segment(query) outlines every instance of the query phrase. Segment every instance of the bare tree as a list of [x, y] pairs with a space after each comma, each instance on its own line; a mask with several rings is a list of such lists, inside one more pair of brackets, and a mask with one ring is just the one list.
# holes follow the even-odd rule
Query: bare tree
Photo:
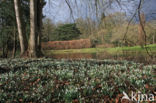
[[25, 32], [23, 27], [23, 23], [21, 22], [23, 22], [21, 13], [20, 0], [14, 0], [14, 5], [16, 18], [18, 30], [20, 44], [21, 52], [21, 56], [24, 55], [25, 51], [26, 52], [28, 45], [28, 44]]
[[[146, 37], [145, 37], [145, 34], [144, 34], [142, 26], [145, 26], [145, 17], [143, 13], [142, 14], [140, 14], [140, 22], [138, 26], [138, 40], [139, 40], [139, 45], [143, 47], [143, 45], [145, 44], [145, 39]], [[141, 23], [143, 23], [141, 24]], [[141, 26], [141, 25], [143, 25]]]
[[16, 27], [14, 25], [13, 33], [14, 35], [13, 36], [14, 40], [12, 41], [14, 41], [13, 45], [12, 58], [14, 58], [16, 53]]
[[37, 35], [38, 37], [37, 32], [37, 0], [30, 0], [30, 31], [29, 46], [29, 56], [32, 57], [37, 57]]
[[43, 55], [41, 51], [41, 42], [42, 26], [42, 16], [43, 18], [42, 11], [43, 7], [45, 4], [46, 3], [42, 0], [30, 0], [30, 32], [29, 47], [29, 57], [39, 57]]
[[37, 34], [38, 32], [37, 39], [38, 39], [37, 42], [38, 56], [43, 56], [43, 54], [41, 50], [41, 44], [42, 32], [43, 24], [42, 20], [43, 16], [43, 11], [42, 11], [45, 4], [46, 4], [44, 0], [38, 0], [37, 3]]
[[145, 24], [145, 19], [144, 15], [141, 14], [141, 8], [143, 1], [144, 0], [140, 0], [139, 3], [138, 10], [138, 14], [140, 25], [141, 33], [143, 37], [142, 39], [145, 39], [143, 40], [144, 42], [143, 48], [144, 46], [145, 48], [145, 49], [148, 55], [152, 58], [154, 57], [150, 54], [150, 52], [146, 46], [147, 44], [146, 45], [147, 39], [146, 41], [147, 37], [146, 39], [147, 35], [146, 37]]

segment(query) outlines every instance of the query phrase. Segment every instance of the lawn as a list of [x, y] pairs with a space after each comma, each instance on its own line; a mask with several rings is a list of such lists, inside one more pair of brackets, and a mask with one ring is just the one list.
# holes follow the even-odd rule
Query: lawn
[[[118, 53], [122, 53], [124, 51], [130, 51], [134, 52], [132, 51], [139, 52], [137, 51], [142, 52], [146, 52], [146, 49], [139, 46], [136, 46], [132, 47], [122, 47], [108, 48], [90, 48], [78, 49], [74, 49], [60, 50], [46, 50], [44, 51], [46, 55], [57, 54], [63, 54], [70, 53], [68, 54], [73, 53], [94, 53], [107, 52], [111, 54]], [[156, 44], [151, 44], [153, 45], [147, 45], [147, 49], [151, 52], [156, 52]]]
[[0, 59], [0, 101], [3, 102], [13, 103], [14, 102], [31, 102], [38, 103], [42, 102], [57, 103], [90, 103], [92, 102], [97, 103], [101, 103], [105, 102], [109, 103], [113, 102], [120, 103], [124, 92], [130, 95], [131, 91], [136, 92], [141, 91], [141, 93], [154, 93], [156, 84], [155, 79], [155, 71], [156, 65], [147, 65], [126, 61], [104, 60], [57, 60], [51, 59], [45, 58], [47, 59], [41, 58], [43, 59]]

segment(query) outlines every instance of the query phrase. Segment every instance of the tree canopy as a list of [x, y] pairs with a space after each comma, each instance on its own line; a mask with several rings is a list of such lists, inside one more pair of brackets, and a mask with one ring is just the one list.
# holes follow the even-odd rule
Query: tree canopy
[[76, 24], [63, 24], [65, 25], [58, 26], [54, 31], [53, 36], [54, 34], [54, 39], [57, 40], [70, 40], [78, 38], [80, 35], [81, 34], [80, 31], [76, 26]]

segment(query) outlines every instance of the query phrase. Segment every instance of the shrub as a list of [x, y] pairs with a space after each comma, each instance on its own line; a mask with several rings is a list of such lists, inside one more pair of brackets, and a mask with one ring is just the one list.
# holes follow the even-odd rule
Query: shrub
[[53, 40], [70, 40], [78, 38], [80, 35], [81, 34], [79, 30], [76, 26], [76, 24], [66, 24], [62, 25], [58, 27], [55, 29], [53, 34], [55, 39]]
[[51, 41], [42, 43], [42, 47], [44, 50], [59, 49], [77, 49], [86, 48], [90, 48], [91, 47], [91, 43], [90, 39], [81, 39], [79, 40], [62, 41]]

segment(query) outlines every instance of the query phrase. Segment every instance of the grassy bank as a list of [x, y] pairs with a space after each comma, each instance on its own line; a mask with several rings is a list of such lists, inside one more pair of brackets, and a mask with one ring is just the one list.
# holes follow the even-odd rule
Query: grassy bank
[[[138, 52], [136, 51], [142, 52], [146, 52], [146, 49], [139, 46], [136, 46], [132, 47], [122, 47], [108, 48], [92, 48], [78, 49], [74, 49], [60, 50], [47, 50], [44, 52], [48, 55], [49, 54], [58, 54], [73, 53], [94, 53], [107, 52], [111, 54], [118, 53], [122, 53], [124, 51], [134, 51]], [[152, 52], [156, 52], [156, 44], [151, 44], [153, 45], [147, 45], [148, 50], [150, 50]]]
[[[45, 56], [50, 56], [54, 54], [56, 55], [59, 54], [70, 54], [74, 53], [72, 54], [77, 53], [87, 53], [91, 54], [98, 53], [106, 52], [113, 55], [114, 54], [118, 53], [119, 54], [124, 52], [122, 51], [131, 52], [137, 52], [146, 53], [146, 49], [139, 46], [134, 46], [132, 47], [122, 47], [106, 48], [90, 48], [78, 49], [74, 49], [58, 50], [45, 50], [44, 52]], [[150, 44], [152, 45], [147, 45], [147, 49], [152, 53], [154, 53], [152, 54], [156, 53], [156, 44]], [[17, 58], [20, 54], [20, 52], [19, 49], [16, 53], [17, 56], [18, 54]], [[12, 52], [9, 52], [9, 58], [12, 54]], [[2, 55], [2, 51], [0, 51], [0, 55]]]

